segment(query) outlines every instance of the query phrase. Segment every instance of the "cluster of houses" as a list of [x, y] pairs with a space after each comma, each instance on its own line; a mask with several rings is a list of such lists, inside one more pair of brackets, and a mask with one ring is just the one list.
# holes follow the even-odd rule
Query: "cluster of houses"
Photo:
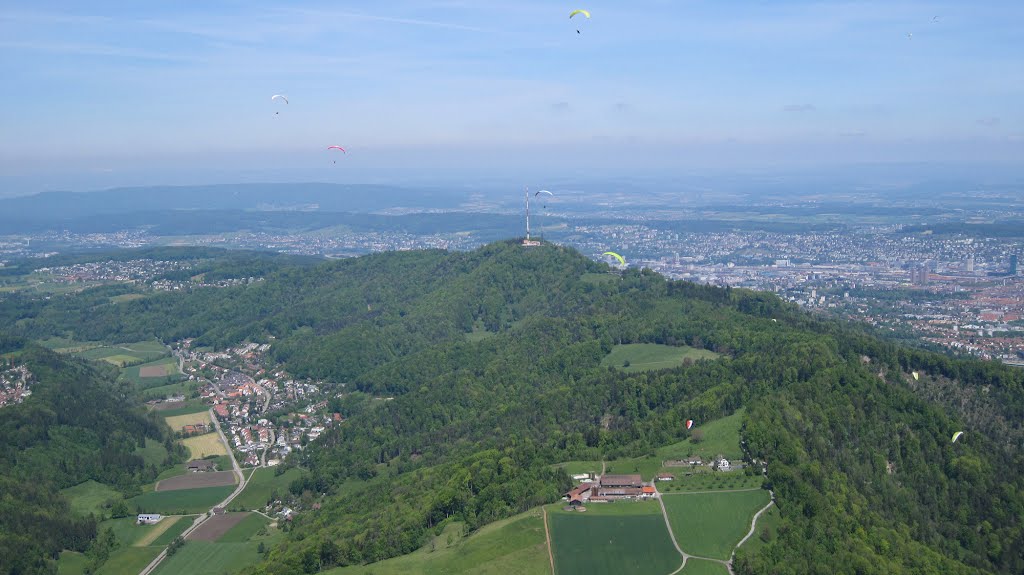
[[[595, 478], [591, 473], [572, 475], [573, 480], [582, 482], [564, 495], [570, 506], [582, 506], [589, 502], [595, 503], [619, 500], [642, 500], [657, 497], [657, 492], [653, 481], [649, 484], [644, 482], [640, 474], [606, 474]], [[699, 466], [704, 464], [699, 457], [692, 457], [688, 459], [662, 462], [666, 467], [683, 466]], [[732, 467], [731, 463], [723, 457], [716, 457], [709, 466], [718, 471], [729, 471]], [[655, 478], [655, 482], [675, 481], [675, 476], [670, 473], [659, 473]]]
[[[265, 360], [271, 344], [246, 343], [217, 353], [193, 348], [193, 340], [187, 339], [175, 345], [177, 355], [183, 360], [185, 373], [193, 380], [206, 382], [199, 395], [210, 404], [228, 439], [244, 465], [276, 465], [293, 450], [301, 450], [304, 444], [319, 437], [328, 427], [344, 420], [339, 413], [329, 413], [321, 382], [297, 381], [280, 368]], [[299, 408], [282, 421], [269, 419], [264, 414]]]
[[32, 393], [30, 387], [34, 380], [33, 376], [26, 366], [9, 364], [5, 366], [0, 366], [0, 407], [20, 403]]
[[589, 502], [595, 503], [626, 499], [642, 500], [657, 497], [657, 492], [653, 485], [644, 484], [640, 474], [631, 474], [621, 475], [605, 474], [591, 482], [584, 482], [565, 494], [570, 505], [575, 506], [583, 505]]

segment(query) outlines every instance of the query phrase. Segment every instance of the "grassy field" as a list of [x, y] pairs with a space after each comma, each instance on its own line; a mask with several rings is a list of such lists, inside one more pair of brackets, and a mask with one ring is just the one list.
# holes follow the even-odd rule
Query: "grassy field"
[[539, 508], [526, 513], [485, 526], [466, 539], [460, 536], [461, 524], [448, 525], [443, 532], [422, 548], [411, 554], [368, 565], [340, 568], [325, 572], [330, 575], [430, 575], [434, 574], [461, 575], [550, 575], [550, 567], [545, 540], [543, 520]]
[[200, 459], [210, 455], [227, 455], [228, 453], [225, 446], [216, 432], [212, 432], [206, 434], [187, 438], [182, 440], [182, 444], [186, 446], [190, 451], [190, 457], [193, 459]]
[[81, 575], [84, 571], [88, 563], [87, 557], [82, 553], [70, 551], [62, 551], [57, 564], [58, 570], [58, 575]]
[[[121, 378], [137, 386], [141, 389], [169, 385], [181, 379], [182, 376], [178, 370], [178, 362], [172, 357], [166, 357], [149, 362], [125, 368], [122, 372]], [[157, 367], [162, 369], [163, 375], [154, 377], [143, 377], [139, 374], [142, 369]]]
[[613, 366], [627, 373], [673, 368], [682, 364], [685, 359], [699, 360], [717, 358], [718, 354], [710, 351], [683, 346], [678, 347], [655, 344], [625, 344], [615, 346], [609, 354], [602, 360], [601, 365], [606, 366]]
[[752, 516], [762, 507], [768, 503], [770, 496], [766, 490], [725, 493], [706, 493], [687, 495], [664, 495], [663, 499], [677, 541], [682, 549], [691, 554], [720, 559], [728, 559], [736, 545], [749, 530]]
[[110, 557], [98, 571], [95, 575], [121, 575], [138, 573], [160, 553], [163, 547], [151, 546], [149, 547], [133, 547], [119, 548], [111, 553]]
[[110, 297], [110, 301], [113, 303], [122, 303], [132, 301], [146, 297], [144, 294], [132, 293]]
[[659, 482], [658, 487], [659, 491], [668, 493], [677, 492], [702, 491], [712, 491], [761, 488], [765, 478], [759, 475], [748, 476], [740, 472], [733, 472], [723, 473], [711, 471], [690, 476], [677, 476], [676, 480], [669, 482]]
[[39, 340], [38, 343], [58, 353], [79, 353], [96, 347], [100, 347], [102, 344], [98, 342], [83, 342], [65, 338], [55, 337], [44, 340]]
[[74, 353], [80, 357], [92, 360], [103, 360], [121, 367], [127, 364], [143, 362], [151, 362], [169, 355], [167, 350], [161, 343], [148, 341], [96, 347]]
[[[663, 467], [663, 461], [685, 459], [692, 455], [700, 456], [706, 465], [714, 457], [721, 455], [732, 461], [742, 459], [742, 452], [740, 445], [740, 430], [743, 414], [742, 408], [731, 415], [708, 423], [704, 425], [697, 423], [696, 429], [700, 429], [704, 439], [696, 444], [690, 438], [655, 450], [655, 456], [615, 460], [607, 463], [607, 472], [618, 474], [640, 473], [645, 480], [651, 480], [656, 475], [663, 472], [675, 475], [680, 479], [676, 484], [689, 484], [695, 489], [700, 489], [702, 485], [720, 482], [739, 475], [736, 471], [726, 474], [715, 473], [713, 477], [705, 477], [682, 478], [683, 473], [703, 473], [712, 471], [706, 466], [693, 469], [686, 467]], [[735, 489], [740, 485], [754, 487], [761, 485], [759, 481], [737, 479]]]
[[230, 506], [234, 509], [254, 510], [263, 508], [275, 490], [282, 494], [286, 492], [290, 483], [302, 476], [303, 471], [297, 468], [290, 469], [281, 475], [275, 475], [275, 468], [259, 468], [254, 471], [243, 492], [234, 499]]
[[121, 546], [135, 546], [137, 542], [144, 539], [152, 532], [160, 528], [160, 524], [154, 525], [137, 525], [135, 515], [116, 519], [110, 519], [100, 522], [97, 527], [98, 533], [108, 529], [112, 529], [117, 540]]
[[[550, 506], [548, 520], [551, 531], [556, 575], [609, 575], [670, 573], [681, 565], [682, 559], [672, 545], [662, 516], [658, 513], [624, 514], [618, 503], [589, 505], [585, 513], [561, 512], [558, 505]], [[606, 508], [615, 512], [602, 512], [595, 508]]]
[[764, 513], [759, 517], [754, 535], [741, 546], [738, 553], [756, 554], [759, 551], [769, 542], [774, 539], [778, 531], [778, 527], [781, 522], [781, 515], [777, 507], [773, 505]]
[[569, 476], [586, 473], [600, 474], [602, 466], [600, 461], [570, 461], [557, 464], [553, 467], [564, 469]]
[[146, 438], [145, 443], [145, 447], [141, 448], [137, 447], [134, 453], [141, 456], [147, 466], [151, 464], [160, 468], [167, 455], [167, 451], [162, 443], [150, 438]]
[[104, 512], [104, 502], [121, 499], [123, 495], [115, 489], [106, 485], [90, 480], [78, 485], [60, 490], [69, 500], [73, 511], [86, 515], [93, 513], [100, 515]]
[[723, 564], [711, 561], [691, 558], [687, 562], [681, 575], [728, 575], [729, 571]]
[[145, 512], [168, 514], [190, 514], [206, 512], [212, 507], [222, 501], [234, 490], [234, 486], [221, 486], [171, 491], [149, 492], [127, 500], [129, 508], [134, 511], [137, 507]]
[[205, 424], [213, 424], [208, 411], [203, 411], [190, 414], [171, 416], [169, 417], [165, 416], [165, 420], [172, 430], [180, 431], [182, 427], [186, 425]]
[[257, 513], [250, 513], [246, 518], [233, 527], [217, 540], [218, 543], [239, 543], [246, 542], [253, 538], [260, 529], [268, 525], [271, 521], [267, 518]]
[[181, 395], [188, 397], [200, 386], [197, 382], [181, 381], [182, 382], [148, 388], [140, 392], [142, 401], [147, 401], [153, 399], [163, 399], [170, 396]]
[[258, 561], [261, 557], [257, 551], [258, 543], [218, 543], [203, 541], [188, 541], [177, 553], [164, 560], [154, 573], [158, 575], [174, 575], [186, 573], [192, 575], [219, 575], [236, 573]]

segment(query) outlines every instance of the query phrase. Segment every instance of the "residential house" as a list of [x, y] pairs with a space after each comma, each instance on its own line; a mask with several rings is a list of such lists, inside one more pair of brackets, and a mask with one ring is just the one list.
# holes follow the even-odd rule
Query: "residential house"
[[659, 481], [674, 481], [675, 477], [674, 475], [667, 473], [661, 473], [656, 476], [656, 480]]
[[722, 458], [714, 462], [713, 467], [719, 471], [729, 471], [731, 466], [729, 460]]
[[161, 521], [163, 515], [157, 514], [138, 514], [137, 519], [137, 524], [142, 525], [152, 525], [157, 523]]

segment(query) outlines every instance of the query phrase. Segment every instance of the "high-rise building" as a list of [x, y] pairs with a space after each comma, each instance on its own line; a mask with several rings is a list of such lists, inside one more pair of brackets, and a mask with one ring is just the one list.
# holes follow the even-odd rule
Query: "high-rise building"
[[975, 270], [975, 259], [973, 253], [967, 258], [966, 265], [966, 271], [969, 273], [973, 273]]
[[928, 265], [921, 263], [915, 263], [911, 265], [910, 272], [911, 285], [922, 286], [927, 285], [929, 280], [929, 269]]
[[1009, 271], [1009, 275], [1017, 275], [1018, 271], [1018, 255], [1013, 253], [1010, 257]]

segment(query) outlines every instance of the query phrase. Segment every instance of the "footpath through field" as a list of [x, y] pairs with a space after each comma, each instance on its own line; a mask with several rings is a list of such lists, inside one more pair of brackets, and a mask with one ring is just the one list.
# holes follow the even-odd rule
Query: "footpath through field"
[[[769, 489], [770, 499], [768, 504], [755, 513], [751, 523], [751, 527], [749, 531], [734, 548], [728, 560], [697, 556], [686, 553], [679, 544], [673, 531], [663, 499], [664, 494], [657, 490], [657, 481], [655, 484], [656, 496], [660, 505], [663, 517], [672, 542], [676, 549], [683, 558], [683, 562], [678, 569], [668, 575], [676, 575], [684, 569], [689, 559], [698, 559], [718, 563], [726, 567], [730, 575], [734, 575], [732, 564], [735, 556], [735, 551], [752, 536], [756, 528], [756, 520], [774, 503], [774, 493]], [[716, 493], [760, 491], [759, 487], [749, 489], [721, 490], [676, 493], [668, 495], [697, 495], [706, 493], [711, 494]]]
[[[244, 489], [247, 483], [246, 478], [243, 473], [235, 458], [232, 450], [221, 428], [212, 408], [208, 411], [221, 440], [226, 448], [232, 464], [233, 470], [238, 479], [238, 486], [225, 500], [217, 504], [214, 508], [220, 507], [225, 509], [234, 498], [238, 496]], [[186, 538], [201, 526], [213, 513], [213, 509], [211, 509], [210, 514], [203, 514], [196, 518], [192, 525], [181, 534], [181, 538]], [[139, 575], [149, 575], [154, 572], [159, 565], [167, 556], [166, 547], [155, 559], [141, 571]]]

